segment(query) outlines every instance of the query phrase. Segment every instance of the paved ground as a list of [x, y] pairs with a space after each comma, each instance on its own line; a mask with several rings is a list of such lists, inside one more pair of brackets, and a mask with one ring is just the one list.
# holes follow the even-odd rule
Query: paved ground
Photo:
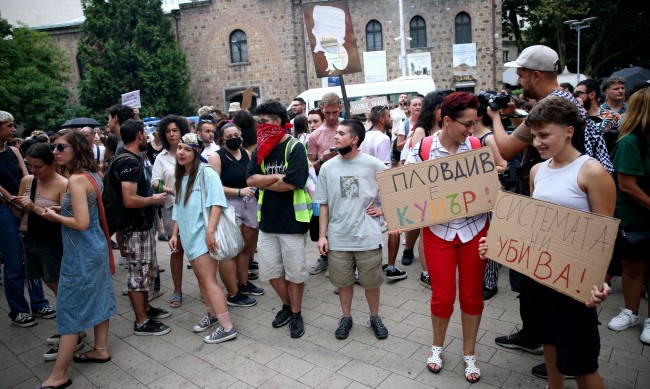
[[[441, 375], [432, 375], [425, 364], [432, 339], [427, 290], [419, 281], [420, 264], [404, 268], [409, 272], [409, 279], [383, 285], [380, 314], [391, 334], [387, 340], [376, 340], [368, 324], [368, 311], [361, 287], [356, 286], [353, 307], [354, 326], [348, 339], [336, 340], [333, 334], [341, 314], [338, 300], [328, 279], [322, 274], [310, 277], [306, 284], [303, 311], [306, 327], [305, 335], [299, 339], [290, 339], [287, 327], [273, 329], [270, 324], [280, 306], [268, 283], [256, 283], [267, 289], [267, 294], [258, 298], [257, 307], [230, 309], [239, 334], [236, 340], [216, 345], [205, 344], [191, 329], [204, 313], [194, 275], [188, 269], [183, 273], [184, 304], [164, 321], [172, 327], [171, 333], [161, 337], [137, 337], [133, 335], [133, 315], [127, 298], [119, 293], [125, 282], [125, 271], [119, 268], [113, 280], [117, 294], [118, 315], [111, 319], [109, 342], [112, 362], [100, 365], [72, 365], [69, 372], [76, 388], [248, 388], [252, 387], [267, 388], [469, 388], [463, 376], [461, 330], [458, 312], [452, 317], [444, 353], [445, 365]], [[486, 304], [478, 336], [478, 358], [483, 375], [480, 382], [471, 388], [545, 388], [546, 382], [531, 375], [530, 369], [541, 361], [541, 357], [501, 348], [495, 345], [494, 337], [512, 332], [520, 321], [515, 293], [508, 289], [507, 269], [503, 269], [498, 294]], [[650, 388], [650, 348], [639, 341], [640, 327], [617, 333], [607, 329], [606, 324], [623, 306], [620, 280], [614, 282], [614, 294], [600, 311], [601, 339], [600, 371], [608, 388]], [[14, 326], [6, 319], [7, 305], [3, 295], [0, 303], [0, 388], [34, 388], [47, 376], [54, 362], [43, 362], [42, 355], [47, 349], [45, 338], [55, 332], [55, 321], [40, 319], [38, 325], [25, 329]], [[154, 306], [168, 307], [171, 280], [169, 269], [161, 275], [165, 295], [153, 302]], [[160, 263], [168, 268], [169, 250], [163, 242], [158, 243]], [[309, 265], [316, 259], [315, 244], [308, 243]], [[85, 342], [92, 344], [93, 334], [89, 332]], [[567, 386], [575, 389], [575, 382], [569, 381]]]

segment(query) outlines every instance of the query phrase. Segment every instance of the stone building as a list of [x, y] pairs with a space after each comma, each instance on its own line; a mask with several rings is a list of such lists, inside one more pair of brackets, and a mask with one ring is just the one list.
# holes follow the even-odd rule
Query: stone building
[[[179, 3], [179, 8], [170, 13], [180, 46], [186, 54], [191, 74], [190, 92], [196, 106], [213, 105], [226, 109], [231, 101], [241, 101], [241, 92], [250, 85], [254, 85], [255, 97], [254, 103], [272, 98], [278, 98], [287, 103], [304, 90], [323, 86], [316, 76], [301, 5], [328, 2], [304, 0], [251, 0], [247, 1], [215, 0], [193, 0]], [[410, 39], [406, 44], [407, 57], [414, 55], [430, 59], [430, 65], [423, 68], [433, 77], [437, 87], [476, 92], [483, 89], [500, 89], [502, 75], [501, 0], [403, 0], [405, 35]], [[385, 51], [387, 80], [392, 80], [402, 75], [400, 62], [400, 29], [398, 0], [347, 0], [363, 67], [363, 51]], [[79, 78], [79, 70], [76, 58], [76, 41], [79, 35], [78, 24], [64, 24], [43, 27], [65, 51], [73, 63], [70, 88], [74, 91]], [[453, 55], [458, 43], [470, 48], [469, 57], [475, 58], [475, 64], [462, 63], [454, 68]], [[363, 83], [365, 79], [363, 72], [344, 76], [346, 84]]]

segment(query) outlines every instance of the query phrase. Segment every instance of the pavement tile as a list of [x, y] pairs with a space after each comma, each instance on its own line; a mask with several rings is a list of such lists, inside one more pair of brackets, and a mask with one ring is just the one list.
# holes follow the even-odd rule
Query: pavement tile
[[295, 380], [296, 380], [305, 374], [315, 366], [315, 365], [302, 359], [287, 353], [282, 353], [264, 365], [270, 368]]
[[376, 387], [391, 373], [385, 370], [361, 361], [354, 358], [337, 372], [355, 381], [371, 387]]
[[299, 381], [312, 388], [327, 389], [337, 389], [346, 387], [353, 382], [352, 380], [325, 368], [318, 366], [316, 366], [301, 377]]

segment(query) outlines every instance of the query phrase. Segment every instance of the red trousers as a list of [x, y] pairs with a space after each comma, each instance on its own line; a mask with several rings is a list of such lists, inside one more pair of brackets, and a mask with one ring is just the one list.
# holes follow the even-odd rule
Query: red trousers
[[462, 312], [471, 315], [481, 314], [484, 306], [482, 292], [484, 273], [487, 261], [480, 258], [478, 252], [479, 239], [486, 234], [489, 224], [486, 225], [483, 230], [468, 242], [462, 243], [458, 237], [451, 241], [446, 241], [433, 234], [429, 228], [423, 228], [422, 236], [426, 261], [431, 282], [431, 314], [441, 318], [448, 318], [453, 314], [456, 290], [456, 269], [458, 269], [459, 297]]

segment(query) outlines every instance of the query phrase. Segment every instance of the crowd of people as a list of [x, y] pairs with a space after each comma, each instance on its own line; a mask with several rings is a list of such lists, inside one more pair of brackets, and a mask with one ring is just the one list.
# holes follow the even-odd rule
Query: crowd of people
[[[43, 358], [56, 363], [41, 387], [65, 388], [72, 383], [67, 373], [70, 363], [104, 363], [112, 360], [107, 345], [110, 317], [117, 313], [112, 278], [115, 268], [113, 249], [120, 251], [120, 264], [128, 270], [125, 290], [134, 312], [133, 334], [163, 336], [172, 330], [162, 321], [183, 304], [182, 276], [185, 258], [196, 277], [206, 313], [192, 329], [198, 333], [217, 326], [203, 341], [213, 344], [233, 339], [238, 335], [228, 307], [252, 307], [266, 291], [250, 282], [258, 278], [270, 283], [281, 307], [270, 324], [276, 329], [288, 324], [291, 338], [299, 338], [306, 332], [301, 312], [305, 282], [312, 276], [325, 272], [340, 299], [341, 317], [333, 332], [335, 339], [347, 339], [353, 325], [352, 308], [355, 282], [363, 289], [368, 304], [370, 329], [378, 340], [390, 335], [380, 316], [382, 283], [406, 279], [409, 274], [396, 266], [401, 237], [404, 247], [400, 265], [410, 267], [417, 253], [423, 270], [418, 280], [431, 290], [430, 309], [433, 336], [426, 368], [436, 375], [443, 369], [445, 338], [458, 290], [461, 314], [464, 375], [469, 383], [479, 382], [482, 374], [476, 358], [476, 343], [484, 302], [498, 293], [499, 264], [485, 258], [490, 212], [410, 231], [388, 231], [386, 265], [381, 255], [386, 230], [376, 173], [392, 168], [439, 158], [490, 146], [504, 189], [575, 209], [618, 218], [622, 221], [606, 283], [594, 286], [586, 305], [511, 270], [510, 287], [519, 294], [522, 329], [494, 340], [498, 345], [544, 355], [544, 363], [533, 368], [534, 374], [548, 379], [550, 388], [564, 388], [564, 378], [575, 378], [580, 388], [604, 387], [597, 370], [600, 345], [596, 308], [609, 295], [611, 276], [622, 275], [625, 308], [607, 326], [619, 332], [641, 323], [640, 305], [644, 284], [650, 281], [645, 244], [650, 243], [650, 214], [650, 90], [648, 81], [626, 97], [623, 78], [610, 78], [602, 87], [592, 79], [581, 82], [570, 92], [557, 83], [558, 54], [546, 46], [531, 46], [506, 67], [516, 67], [522, 92], [501, 109], [492, 103], [497, 92], [476, 96], [465, 92], [435, 91], [423, 96], [400, 95], [397, 107], [377, 106], [363, 116], [343, 120], [339, 95], [325, 94], [319, 107], [308, 111], [304, 99], [294, 98], [289, 112], [277, 99], [263, 102], [252, 113], [232, 104], [226, 116], [209, 106], [201, 107], [197, 124], [181, 116], [167, 115], [151, 130], [139, 119], [137, 110], [118, 104], [108, 110], [108, 131], [87, 127], [46, 134], [35, 132], [25, 142], [17, 142], [13, 115], [0, 110], [0, 250], [4, 264], [3, 281], [12, 323], [21, 327], [36, 325], [36, 317], [57, 320], [57, 332], [46, 340], [52, 345]], [[167, 310], [149, 303], [162, 295], [156, 240], [168, 241], [173, 292]], [[221, 242], [214, 237], [224, 218], [232, 218], [243, 238], [243, 249], [231, 258], [216, 258]], [[306, 254], [308, 236], [321, 255], [309, 269]], [[95, 335], [92, 350], [74, 355], [84, 347], [85, 330], [92, 327]], [[57, 296], [56, 312], [44, 297], [42, 282]], [[650, 319], [644, 320], [640, 341], [650, 344]], [[27, 279], [30, 303], [23, 297]]]

